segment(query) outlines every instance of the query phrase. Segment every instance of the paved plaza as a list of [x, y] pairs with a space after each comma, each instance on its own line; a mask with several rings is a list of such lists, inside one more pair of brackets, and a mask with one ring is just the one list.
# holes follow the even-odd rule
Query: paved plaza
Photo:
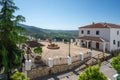
[[[54, 49], [56, 50], [49, 49], [48, 50], [47, 45], [49, 45], [49, 42], [39, 42], [45, 45], [42, 49], [43, 49], [42, 57], [45, 59], [52, 58], [64, 57], [63, 58], [68, 56], [69, 52], [69, 44], [66, 44], [61, 42], [57, 42], [54, 44], [56, 44], [61, 48], [59, 49]], [[84, 64], [82, 65], [77, 68], [67, 71], [55, 74], [56, 75], [50, 75], [40, 78], [34, 79], [37, 80], [78, 80], [79, 76], [84, 70], [79, 70], [79, 67], [83, 66], [87, 66]], [[110, 64], [110, 60], [102, 62], [101, 66], [101, 70], [100, 68], [101, 72], [102, 72], [111, 80], [113, 80], [113, 77], [112, 77], [115, 73], [116, 75], [116, 72], [112, 67]], [[70, 54], [71, 56], [80, 55], [80, 52], [85, 53], [91, 51], [90, 49], [85, 48], [78, 46], [73, 43], [70, 45]], [[96, 50], [92, 50], [93, 56], [97, 55], [103, 53], [101, 52]], [[110, 55], [108, 54], [104, 53], [107, 55]]]
[[[54, 58], [63, 57], [63, 58], [68, 56], [69, 54], [69, 44], [67, 43], [59, 42], [55, 42], [55, 44], [56, 44], [61, 48], [59, 49], [48, 49], [47, 46], [51, 43], [47, 42], [39, 42], [45, 45], [42, 49], [43, 49], [42, 58], [46, 59], [50, 58]], [[70, 46], [70, 55], [73, 56], [80, 55], [81, 52], [84, 53], [90, 52], [91, 50], [92, 49], [85, 48], [75, 45], [75, 43], [71, 43]], [[102, 52], [96, 50], [92, 50], [93, 55], [96, 55], [102, 53]]]

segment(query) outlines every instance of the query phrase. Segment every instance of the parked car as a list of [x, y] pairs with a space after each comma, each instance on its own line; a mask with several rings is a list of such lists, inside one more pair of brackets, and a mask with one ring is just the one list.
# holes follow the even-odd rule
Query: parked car
[[113, 76], [114, 80], [120, 80], [120, 74], [116, 74], [114, 75]]

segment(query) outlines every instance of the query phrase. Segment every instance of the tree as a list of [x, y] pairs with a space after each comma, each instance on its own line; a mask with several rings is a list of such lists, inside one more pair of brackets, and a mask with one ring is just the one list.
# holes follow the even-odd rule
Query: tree
[[117, 72], [120, 72], [120, 53], [118, 56], [113, 58], [111, 62], [111, 64], [116, 71], [117, 69]]
[[10, 75], [11, 71], [21, 66], [23, 55], [22, 51], [18, 48], [15, 42], [15, 37], [18, 36], [18, 35], [15, 30], [16, 27], [18, 23], [18, 22], [22, 21], [21, 22], [25, 21], [25, 18], [22, 16], [21, 15], [15, 16], [12, 14], [17, 10], [19, 9], [16, 7], [14, 2], [12, 1], [14, 0], [0, 0], [0, 4], [2, 7], [0, 13], [0, 68], [3, 68], [3, 66], [5, 70], [4, 73], [8, 75], [8, 80], [10, 77]]
[[79, 77], [79, 80], [107, 80], [107, 77], [101, 72], [100, 71], [100, 66], [95, 66], [91, 67], [91, 66], [85, 70]]

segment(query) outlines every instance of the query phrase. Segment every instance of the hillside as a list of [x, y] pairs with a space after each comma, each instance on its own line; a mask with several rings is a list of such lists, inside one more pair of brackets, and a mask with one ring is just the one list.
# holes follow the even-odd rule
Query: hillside
[[76, 38], [78, 35], [78, 30], [56, 30], [44, 29], [33, 26], [23, 25], [25, 24], [20, 24], [18, 25], [26, 29], [27, 30], [24, 34], [30, 35], [36, 37], [37, 38], [46, 39], [50, 38], [48, 39], [54, 39], [55, 38], [59, 40], [62, 40], [62, 38], [66, 39], [71, 38]]

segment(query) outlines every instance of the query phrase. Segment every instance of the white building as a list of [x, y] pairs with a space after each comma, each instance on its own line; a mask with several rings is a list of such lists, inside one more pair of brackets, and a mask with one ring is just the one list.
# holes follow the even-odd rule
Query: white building
[[120, 49], [120, 25], [105, 23], [93, 23], [93, 24], [85, 26], [79, 27], [79, 38], [78, 38], [79, 40], [77, 41], [80, 46], [84, 46], [88, 48], [92, 48], [104, 51], [104, 52], [107, 51], [111, 52], [112, 51]]

